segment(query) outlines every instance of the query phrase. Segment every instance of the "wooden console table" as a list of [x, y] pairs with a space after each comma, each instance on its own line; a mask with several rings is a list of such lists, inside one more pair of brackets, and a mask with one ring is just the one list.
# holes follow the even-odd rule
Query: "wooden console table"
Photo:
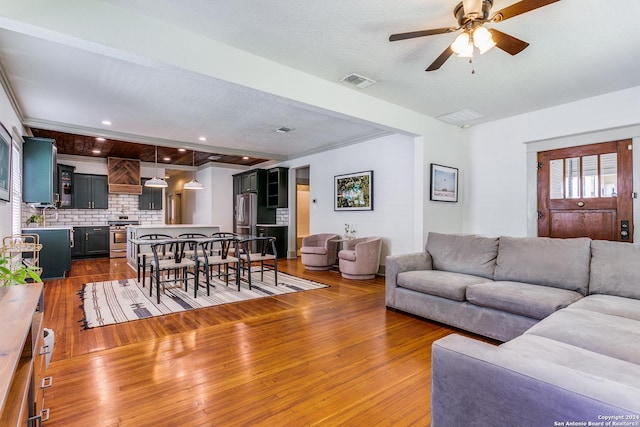
[[46, 363], [45, 356], [50, 350], [44, 344], [43, 314], [44, 310], [43, 287], [41, 283], [0, 287], [0, 356], [0, 427], [11, 426], [38, 426], [48, 418], [48, 409], [44, 409], [44, 389], [51, 385], [51, 378], [42, 378]]

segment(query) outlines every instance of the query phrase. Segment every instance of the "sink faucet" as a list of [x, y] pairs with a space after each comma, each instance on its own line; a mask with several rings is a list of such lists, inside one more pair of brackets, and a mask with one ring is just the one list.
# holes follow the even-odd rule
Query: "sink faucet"
[[57, 206], [53, 205], [47, 205], [42, 207], [42, 227], [46, 227], [46, 210], [48, 209], [52, 209], [57, 210]]

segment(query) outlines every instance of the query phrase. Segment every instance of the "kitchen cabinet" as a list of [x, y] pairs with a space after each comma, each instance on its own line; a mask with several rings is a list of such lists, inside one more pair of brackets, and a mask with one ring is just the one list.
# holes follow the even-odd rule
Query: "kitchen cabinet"
[[108, 209], [108, 179], [106, 175], [74, 174], [73, 201], [73, 206], [77, 209]]
[[72, 256], [75, 258], [92, 257], [104, 257], [109, 256], [110, 234], [109, 226], [81, 226], [79, 227], [74, 227], [74, 247], [72, 251]]
[[73, 208], [73, 199], [74, 175], [75, 167], [72, 166], [59, 164], [57, 167], [57, 176], [55, 189], [55, 194], [57, 194], [57, 200], [58, 208], [63, 209]]
[[53, 204], [55, 200], [54, 197], [54, 183], [56, 179], [57, 172], [56, 165], [56, 158], [57, 150], [55, 144], [55, 140], [47, 138], [26, 137], [23, 146], [22, 200], [26, 203], [38, 203]]
[[163, 192], [163, 188], [146, 187], [144, 186], [145, 182], [149, 180], [149, 178], [141, 178], [142, 188], [142, 193], [139, 197], [139, 210], [162, 210]]
[[277, 167], [268, 170], [267, 177], [267, 207], [272, 208], [284, 208], [288, 207], [288, 168]]
[[39, 264], [42, 269], [41, 278], [44, 279], [65, 277], [67, 272], [71, 269], [71, 228], [67, 227], [56, 228], [52, 227], [50, 228], [26, 228], [22, 230], [22, 234], [37, 234], [42, 248], [39, 253]]
[[288, 242], [288, 226], [282, 225], [258, 224], [256, 228], [256, 232], [257, 236], [262, 237], [276, 237], [276, 249], [278, 258], [287, 258]]

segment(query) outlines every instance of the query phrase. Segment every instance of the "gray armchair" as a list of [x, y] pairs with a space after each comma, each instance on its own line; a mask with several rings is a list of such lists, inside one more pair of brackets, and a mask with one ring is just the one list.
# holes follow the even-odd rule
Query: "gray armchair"
[[316, 234], [305, 237], [302, 241], [302, 247], [300, 248], [301, 256], [301, 261], [305, 268], [309, 270], [329, 270], [335, 265], [337, 253], [337, 239], [339, 239], [339, 234], [323, 233], [321, 234]]
[[345, 241], [343, 250], [338, 253], [339, 261], [339, 266], [342, 277], [349, 279], [370, 279], [374, 278], [379, 268], [382, 240], [380, 237], [365, 237]]

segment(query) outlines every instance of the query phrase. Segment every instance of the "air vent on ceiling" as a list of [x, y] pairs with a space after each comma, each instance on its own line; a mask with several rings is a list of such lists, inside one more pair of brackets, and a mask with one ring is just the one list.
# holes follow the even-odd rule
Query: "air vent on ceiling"
[[286, 133], [290, 132], [295, 129], [293, 128], [291, 128], [282, 126], [282, 127], [275, 129], [274, 132], [279, 133]]
[[466, 109], [462, 110], [439, 116], [436, 117], [437, 119], [449, 124], [467, 127], [471, 124], [472, 121], [485, 117], [486, 116], [479, 112], [472, 109]]
[[345, 82], [355, 86], [361, 89], [369, 86], [377, 82], [376, 81], [355, 73], [351, 73], [340, 80], [343, 82]]

